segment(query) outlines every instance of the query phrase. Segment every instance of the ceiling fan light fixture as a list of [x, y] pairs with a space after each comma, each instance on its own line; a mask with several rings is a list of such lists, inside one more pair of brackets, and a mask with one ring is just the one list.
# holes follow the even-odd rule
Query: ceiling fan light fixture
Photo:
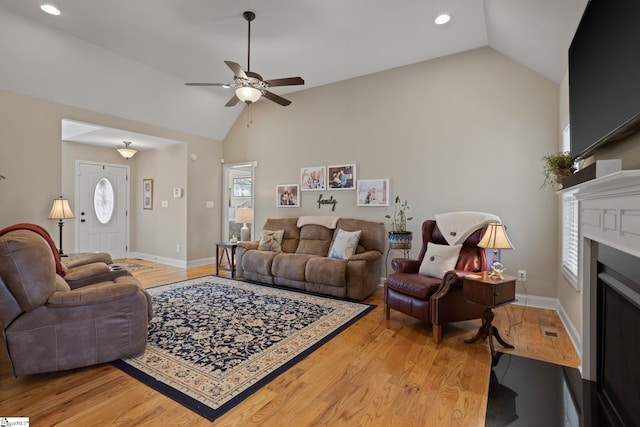
[[253, 87], [249, 86], [244, 86], [236, 89], [235, 93], [236, 93], [237, 98], [244, 102], [248, 103], [252, 103], [258, 101], [262, 95], [261, 91]]
[[132, 158], [137, 152], [137, 150], [128, 147], [132, 143], [129, 141], [124, 141], [122, 142], [126, 145], [124, 147], [116, 149], [123, 158], [128, 159]]

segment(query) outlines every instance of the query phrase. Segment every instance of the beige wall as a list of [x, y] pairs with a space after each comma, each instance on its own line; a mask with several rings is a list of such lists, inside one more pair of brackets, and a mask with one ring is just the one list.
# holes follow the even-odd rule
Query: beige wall
[[[0, 90], [0, 171], [7, 179], [0, 182], [0, 228], [19, 222], [32, 222], [44, 226], [56, 238], [58, 231], [55, 221], [46, 220], [53, 199], [63, 193], [73, 205], [75, 193], [75, 161], [79, 159], [119, 164], [129, 164], [131, 168], [131, 250], [177, 261], [196, 262], [214, 258], [214, 242], [220, 238], [220, 209], [206, 209], [206, 201], [220, 199], [222, 145], [219, 141], [31, 97]], [[63, 118], [86, 122], [175, 140], [183, 143], [169, 149], [140, 152], [129, 161], [124, 160], [113, 150], [61, 142], [61, 122]], [[153, 211], [143, 213], [139, 194], [142, 177], [152, 177], [157, 183], [156, 200], [169, 200], [169, 209], [160, 209], [157, 201]], [[67, 253], [74, 252], [75, 236], [75, 223], [67, 223], [64, 228], [64, 248]], [[174, 200], [171, 192], [174, 187], [184, 187], [185, 197]], [[190, 154], [197, 154], [197, 161], [188, 160]], [[150, 222], [157, 226], [152, 230], [145, 226]], [[181, 247], [180, 252], [175, 251], [177, 243]]]
[[499, 215], [508, 228], [515, 250], [503, 252], [503, 262], [511, 274], [522, 268], [528, 271], [527, 292], [542, 296], [556, 298], [558, 203], [555, 193], [541, 191], [541, 157], [558, 146], [559, 86], [489, 48], [480, 49], [286, 95], [293, 103], [284, 109], [268, 101], [261, 101], [245, 110], [224, 141], [224, 157], [227, 163], [258, 159], [256, 171], [256, 235], [266, 218], [305, 215], [336, 215], [388, 222], [384, 216], [393, 212], [393, 207], [356, 207], [355, 191], [325, 191], [323, 197], [332, 196], [339, 201], [333, 214], [327, 205], [317, 208], [318, 192], [302, 192], [300, 208], [275, 208], [275, 188], [276, 184], [299, 183], [300, 167], [356, 163], [358, 179], [390, 178], [392, 200], [396, 193], [410, 202], [410, 214], [416, 218], [409, 223], [409, 229], [418, 233], [422, 219], [432, 218], [435, 213], [460, 210], [487, 211]]

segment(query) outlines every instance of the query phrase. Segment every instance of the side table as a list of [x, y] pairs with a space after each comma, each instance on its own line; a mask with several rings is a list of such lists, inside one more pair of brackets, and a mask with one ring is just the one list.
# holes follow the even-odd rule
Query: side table
[[[235, 277], [236, 266], [235, 261], [235, 256], [237, 245], [237, 243], [227, 242], [216, 243], [216, 275], [220, 275], [220, 270], [225, 270], [231, 272], [231, 278]], [[226, 258], [228, 264], [221, 266], [222, 262]]]
[[388, 274], [388, 261], [389, 255], [392, 250], [403, 251], [403, 258], [409, 258], [410, 254], [411, 246], [411, 242], [403, 243], [391, 243], [390, 241], [389, 248], [386, 253], [385, 266], [385, 278]]
[[465, 298], [470, 301], [476, 303], [486, 306], [483, 318], [483, 322], [475, 336], [469, 339], [465, 340], [465, 343], [473, 343], [488, 338], [492, 356], [495, 357], [496, 353], [493, 342], [493, 336], [503, 347], [510, 348], [514, 348], [514, 346], [506, 342], [500, 335], [498, 330], [492, 323], [494, 316], [492, 309], [498, 306], [515, 301], [515, 288], [516, 278], [512, 276], [504, 275], [502, 279], [496, 279], [490, 278], [487, 272], [468, 275], [464, 278], [463, 287], [463, 293]]

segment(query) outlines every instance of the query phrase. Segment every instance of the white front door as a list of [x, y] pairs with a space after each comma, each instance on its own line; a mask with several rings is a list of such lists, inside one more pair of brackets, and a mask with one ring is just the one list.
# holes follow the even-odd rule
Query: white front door
[[77, 165], [76, 187], [79, 193], [76, 199], [77, 252], [92, 252], [96, 251], [107, 252], [115, 259], [129, 257], [129, 185], [128, 178], [129, 166], [113, 165], [79, 161]]

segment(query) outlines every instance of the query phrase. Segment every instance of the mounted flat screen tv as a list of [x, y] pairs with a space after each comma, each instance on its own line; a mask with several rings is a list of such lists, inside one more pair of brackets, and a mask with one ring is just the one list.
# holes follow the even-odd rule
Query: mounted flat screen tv
[[603, 144], [621, 140], [640, 130], [640, 0], [591, 0], [587, 6], [569, 49], [569, 92], [571, 135], [571, 154], [575, 157], [585, 158], [591, 155]]

